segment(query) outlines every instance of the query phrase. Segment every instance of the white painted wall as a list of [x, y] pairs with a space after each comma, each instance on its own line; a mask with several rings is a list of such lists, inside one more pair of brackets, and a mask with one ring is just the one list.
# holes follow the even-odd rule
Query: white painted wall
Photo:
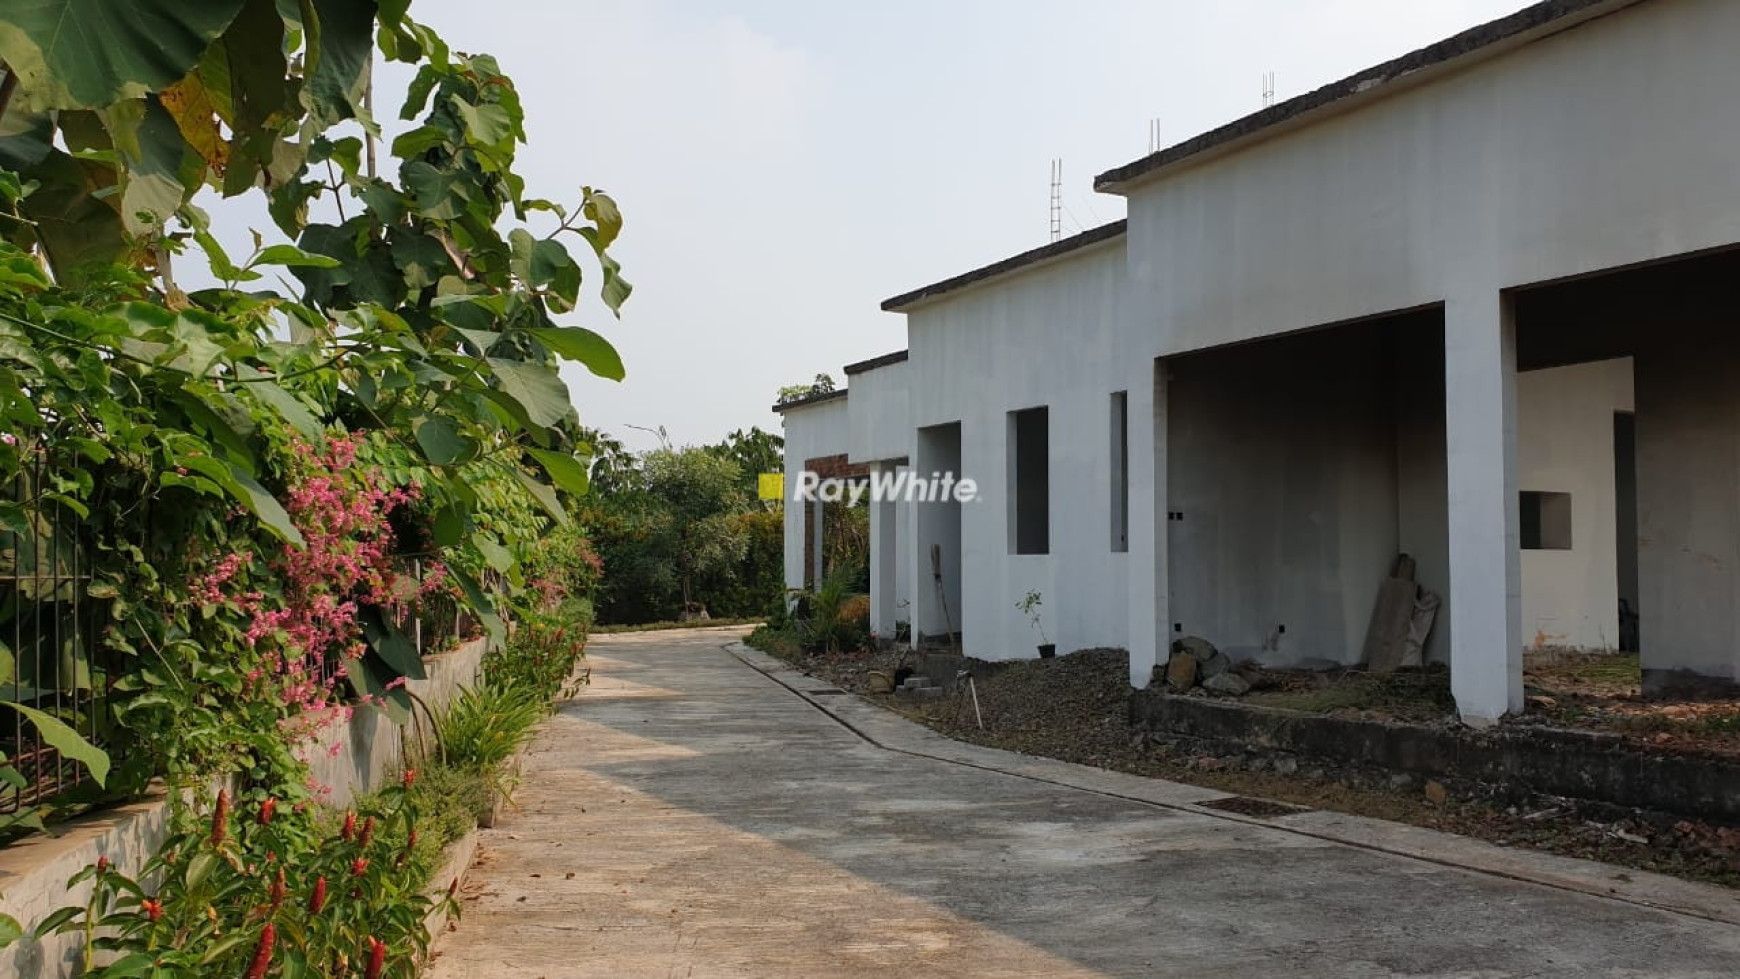
[[1614, 452], [1614, 414], [1634, 410], [1632, 360], [1624, 358], [1521, 373], [1518, 378], [1519, 490], [1570, 493], [1572, 500], [1572, 548], [1568, 550], [1526, 550], [1522, 552], [1522, 631], [1529, 649], [1561, 647], [1607, 651], [1618, 647], [1618, 584]]
[[1133, 296], [1129, 352], [1173, 353], [1436, 302], [1740, 242], [1740, 207], [1712, 205], [1733, 200], [1733, 160], [1740, 157], [1740, 63], [1733, 56], [1733, 39], [1740, 35], [1740, 5], [1727, 0], [1651, 0], [1619, 11], [1443, 78], [1159, 179], [1130, 194], [1128, 252]]
[[912, 420], [908, 395], [908, 362], [898, 362], [849, 376], [850, 461], [864, 463], [902, 458], [910, 453]]
[[[1030, 589], [1041, 592], [1044, 629], [1061, 650], [1126, 645], [1128, 634], [1127, 566], [1135, 553], [1113, 553], [1109, 536], [1110, 394], [1130, 387], [1132, 374], [1151, 386], [1152, 368], [1135, 372], [1115, 343], [1120, 331], [1125, 262], [1120, 238], [983, 288], [967, 290], [909, 313], [908, 401], [914, 426], [962, 423], [962, 473], [978, 481], [979, 501], [961, 506], [965, 576], [958, 614], [968, 655], [990, 660], [1033, 657], [1040, 638], [1015, 605]], [[1049, 409], [1050, 553], [1014, 556], [1008, 543], [1007, 412], [1044, 405]], [[1147, 500], [1143, 482], [1132, 474], [1132, 501]], [[916, 583], [921, 594], [929, 590], [928, 574]]]

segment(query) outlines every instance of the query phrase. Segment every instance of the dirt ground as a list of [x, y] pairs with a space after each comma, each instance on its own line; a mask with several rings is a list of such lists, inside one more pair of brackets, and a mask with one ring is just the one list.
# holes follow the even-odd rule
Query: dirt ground
[[1740, 756], [1740, 698], [1709, 700], [1645, 700], [1641, 693], [1641, 674], [1637, 654], [1603, 655], [1564, 654], [1525, 667], [1527, 711], [1519, 721], [1619, 733], [1663, 751], [1712, 752]]
[[[979, 727], [965, 687], [934, 701], [869, 693], [872, 671], [892, 672], [904, 661], [899, 652], [865, 652], [806, 656], [789, 648], [768, 650], [816, 675], [942, 732], [969, 742], [1300, 805], [1404, 822], [1490, 841], [1740, 887], [1740, 828], [1515, 792], [1499, 799], [1484, 787], [1441, 783], [1380, 770], [1328, 765], [1309, 759], [1256, 751], [1234, 753], [1190, 739], [1161, 737], [1135, 731], [1128, 722], [1128, 658], [1121, 650], [1087, 650], [1046, 661], [1022, 661], [975, 680], [984, 728]], [[1337, 680], [1258, 674], [1250, 702], [1428, 721], [1447, 717], [1447, 673], [1427, 671], [1400, 680], [1349, 674]], [[1625, 731], [1629, 693], [1613, 663], [1580, 663], [1529, 671], [1530, 697], [1553, 699], [1552, 707], [1534, 700], [1526, 722], [1545, 723], [1575, 709], [1590, 721], [1579, 726]], [[1668, 746], [1722, 738], [1659, 730], [1630, 732], [1648, 740], [1668, 732]]]

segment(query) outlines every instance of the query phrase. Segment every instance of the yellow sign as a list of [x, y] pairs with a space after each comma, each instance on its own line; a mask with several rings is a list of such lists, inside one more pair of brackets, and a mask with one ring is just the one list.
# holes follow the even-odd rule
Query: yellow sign
[[784, 473], [758, 473], [758, 498], [762, 500], [783, 501], [784, 497]]

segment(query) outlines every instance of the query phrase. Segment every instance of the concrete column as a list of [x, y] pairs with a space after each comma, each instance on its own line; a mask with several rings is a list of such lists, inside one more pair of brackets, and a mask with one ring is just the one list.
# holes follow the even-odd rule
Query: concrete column
[[[921, 647], [922, 626], [926, 617], [924, 597], [930, 587], [927, 548], [923, 547], [925, 523], [921, 518], [922, 503], [915, 501], [906, 504], [905, 536], [899, 543], [896, 554], [905, 567], [910, 592], [908, 613], [909, 629], [909, 645], [914, 651]], [[912, 432], [908, 456], [910, 470], [914, 479], [921, 473], [922, 437], [917, 429]]]
[[[896, 504], [892, 499], [882, 500], [870, 499], [869, 504], [871, 629], [882, 639], [891, 639], [895, 635], [897, 614], [897, 575], [898, 561]], [[893, 463], [871, 463], [872, 486], [894, 477], [897, 468]]]
[[1463, 720], [1485, 725], [1523, 708], [1520, 563], [1518, 517], [1515, 330], [1510, 298], [1496, 290], [1450, 297], [1445, 309], [1447, 476], [1452, 690]]
[[1127, 395], [1129, 500], [1128, 555], [1128, 646], [1131, 684], [1136, 688], [1148, 687], [1156, 664], [1163, 662], [1170, 648], [1170, 631], [1167, 500], [1167, 397], [1164, 361], [1147, 361], [1131, 380]]
[[804, 589], [805, 585], [805, 517], [807, 504], [796, 498], [800, 476], [804, 469], [804, 461], [796, 447], [788, 444], [785, 460], [785, 470], [783, 512], [783, 558], [785, 587], [788, 591]]
[[813, 532], [811, 561], [812, 573], [811, 588], [819, 591], [826, 573], [825, 560], [825, 502], [818, 498], [809, 505], [813, 521]]

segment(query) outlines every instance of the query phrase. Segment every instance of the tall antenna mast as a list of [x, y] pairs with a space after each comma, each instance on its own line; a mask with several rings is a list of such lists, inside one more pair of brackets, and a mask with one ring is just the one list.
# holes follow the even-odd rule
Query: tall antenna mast
[[1148, 122], [1148, 144], [1147, 151], [1150, 155], [1158, 152], [1160, 148], [1160, 118], [1154, 117]]
[[1272, 70], [1264, 73], [1262, 77], [1262, 104], [1265, 108], [1274, 104], [1275, 98], [1275, 74]]
[[1056, 158], [1051, 163], [1050, 202], [1050, 241], [1055, 242], [1062, 238], [1062, 196], [1061, 192], [1062, 176], [1062, 158]]

